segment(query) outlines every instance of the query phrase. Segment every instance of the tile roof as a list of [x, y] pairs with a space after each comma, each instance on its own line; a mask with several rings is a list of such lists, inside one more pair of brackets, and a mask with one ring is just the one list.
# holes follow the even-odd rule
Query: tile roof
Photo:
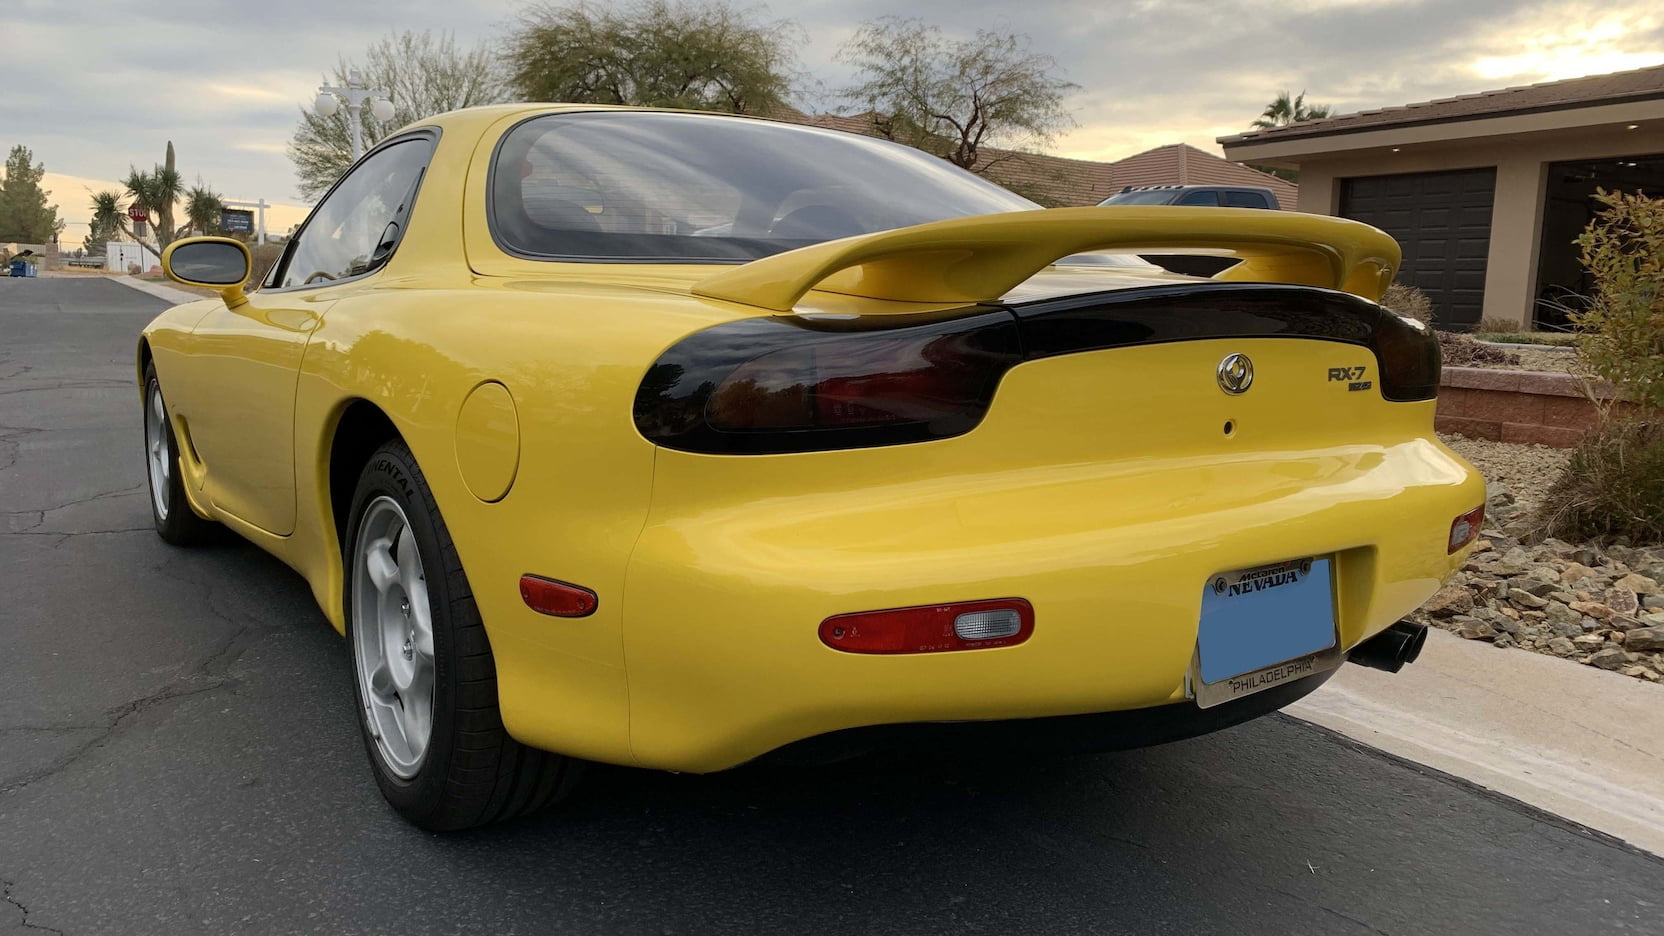
[[[1298, 187], [1282, 180], [1183, 143], [1160, 147], [1110, 163], [983, 147], [981, 175], [1026, 197], [1053, 206], [1093, 206], [1129, 185], [1212, 184], [1257, 186], [1272, 189], [1283, 209], [1294, 210]], [[790, 107], [767, 115], [775, 119], [876, 137], [873, 114], [847, 115], [823, 114], [811, 115]]]
[[1285, 127], [1247, 132], [1218, 138], [1225, 145], [1243, 144], [1490, 117], [1664, 98], [1664, 65], [1633, 70], [1508, 88], [1305, 121]]

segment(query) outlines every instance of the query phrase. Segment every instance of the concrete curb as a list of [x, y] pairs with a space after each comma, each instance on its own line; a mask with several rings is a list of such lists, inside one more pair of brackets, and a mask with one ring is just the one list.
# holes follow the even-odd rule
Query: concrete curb
[[1664, 687], [1541, 654], [1467, 641], [1443, 631], [1433, 629], [1420, 660], [1397, 675], [1347, 665], [1324, 688], [1283, 710], [1288, 714], [1338, 732], [1363, 743], [1468, 780], [1618, 838], [1654, 854], [1664, 856]]
[[108, 278], [114, 281], [146, 293], [174, 304], [178, 304], [197, 301], [206, 297], [190, 293], [157, 283], [152, 283], [129, 276], [114, 276]]

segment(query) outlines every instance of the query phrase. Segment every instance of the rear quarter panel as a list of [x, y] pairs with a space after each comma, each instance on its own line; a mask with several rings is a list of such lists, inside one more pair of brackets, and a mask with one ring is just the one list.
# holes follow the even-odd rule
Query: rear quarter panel
[[[579, 756], [628, 763], [628, 709], [621, 628], [626, 562], [648, 512], [655, 450], [633, 427], [632, 406], [639, 380], [661, 349], [685, 333], [731, 315], [706, 304], [608, 284], [483, 279], [458, 289], [377, 289], [341, 299], [313, 337], [303, 366], [296, 399], [299, 503], [311, 506], [309, 543], [296, 553], [334, 625], [343, 630], [340, 545], [329, 498], [330, 444], [342, 414], [354, 400], [368, 400], [387, 414], [417, 457], [450, 530], [493, 645], [505, 725], [522, 742]], [[519, 432], [519, 461], [512, 486], [502, 499], [488, 504], [470, 492], [458, 465], [456, 418], [469, 393], [487, 380], [503, 383], [513, 398]], [[526, 572], [584, 585], [599, 595], [598, 611], [585, 619], [562, 619], [535, 614], [523, 604], [517, 581]]]

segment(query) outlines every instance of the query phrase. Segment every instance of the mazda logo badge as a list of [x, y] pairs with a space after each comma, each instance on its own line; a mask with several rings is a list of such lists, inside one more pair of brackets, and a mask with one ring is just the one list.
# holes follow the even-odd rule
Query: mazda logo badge
[[1228, 394], [1235, 395], [1245, 392], [1252, 385], [1254, 374], [1252, 361], [1243, 353], [1231, 353], [1221, 360], [1217, 369], [1217, 378], [1220, 388]]

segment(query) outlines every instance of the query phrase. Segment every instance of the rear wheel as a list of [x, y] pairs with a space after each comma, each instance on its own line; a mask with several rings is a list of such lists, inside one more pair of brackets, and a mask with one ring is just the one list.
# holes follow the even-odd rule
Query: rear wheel
[[581, 764], [564, 756], [529, 748], [508, 737], [498, 708], [494, 661], [482, 622], [451, 538], [418, 465], [403, 442], [395, 440], [375, 451], [364, 468], [353, 499], [345, 544], [345, 603], [361, 729], [377, 783], [389, 803], [411, 823], [435, 831], [460, 829], [506, 819], [550, 804], [571, 790]]
[[209, 541], [218, 532], [218, 525], [197, 515], [186, 500], [179, 460], [179, 448], [153, 364], [147, 364], [144, 373], [145, 458], [153, 520], [157, 532], [168, 544], [191, 545]]

